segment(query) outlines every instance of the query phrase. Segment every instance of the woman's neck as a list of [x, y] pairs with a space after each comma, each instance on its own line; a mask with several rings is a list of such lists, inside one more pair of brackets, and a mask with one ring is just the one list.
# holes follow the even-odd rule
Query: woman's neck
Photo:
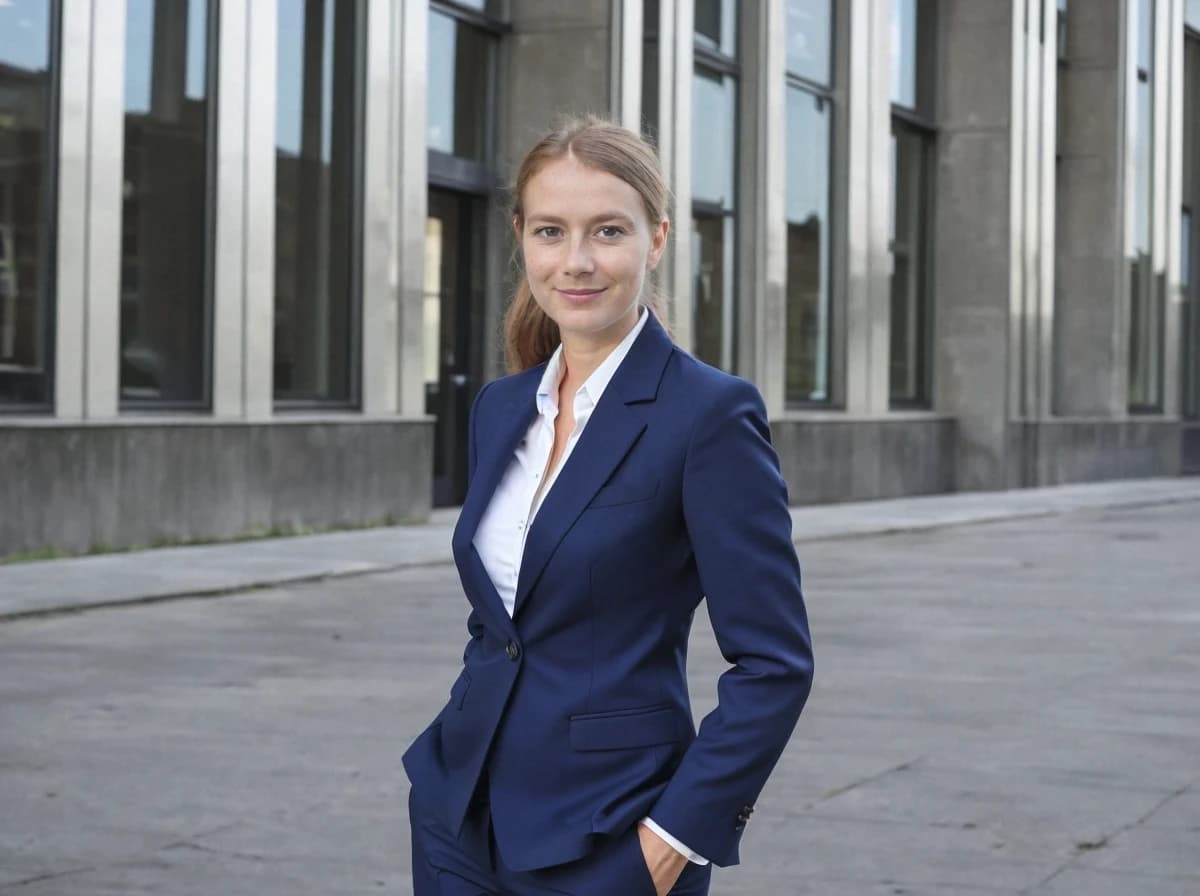
[[572, 395], [582, 386], [635, 327], [643, 312], [639, 306], [638, 313], [633, 316], [631, 323], [615, 331], [607, 331], [597, 335], [571, 333], [565, 332], [561, 334], [563, 352], [562, 357], [564, 372], [561, 382], [563, 390]]

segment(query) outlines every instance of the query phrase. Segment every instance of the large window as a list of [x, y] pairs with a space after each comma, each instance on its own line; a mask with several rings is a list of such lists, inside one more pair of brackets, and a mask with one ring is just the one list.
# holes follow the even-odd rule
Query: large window
[[934, 81], [936, 57], [936, 0], [894, 0], [892, 8], [892, 125], [891, 146], [892, 204], [890, 246], [892, 256], [890, 334], [889, 393], [892, 406], [923, 406], [929, 404], [930, 386], [929, 334], [931, 329], [930, 234], [933, 147], [936, 139]]
[[362, 0], [278, 0], [278, 34], [274, 358], [274, 395], [277, 403], [350, 404], [356, 400], [357, 291], [357, 222], [360, 118], [358, 105], [361, 55], [358, 50], [363, 14]]
[[120, 342], [120, 396], [125, 406], [199, 407], [208, 404], [210, 376], [211, 186], [212, 93], [211, 35], [216, 18], [208, 0], [127, 0], [126, 12], [125, 127]]
[[427, 146], [433, 151], [487, 165], [494, 154], [495, 74], [497, 47], [494, 19], [500, 5], [494, 0], [470, 2], [433, 3], [429, 23]]
[[54, 141], [53, 132], [55, 90], [53, 80], [57, 4], [47, 0], [9, 0], [0, 4], [0, 409], [22, 409], [51, 405], [51, 322]]
[[1165, 293], [1163, 278], [1153, 267], [1153, 239], [1154, 117], [1153, 100], [1155, 76], [1154, 39], [1154, 0], [1135, 0], [1135, 29], [1130, 63], [1135, 68], [1134, 91], [1131, 99], [1130, 117], [1133, 123], [1133, 177], [1130, 189], [1133, 218], [1132, 242], [1129, 257], [1130, 297], [1129, 339], [1129, 408], [1131, 412], [1158, 412], [1162, 405], [1163, 352]]
[[692, 130], [692, 210], [693, 320], [695, 353], [702, 360], [731, 371], [736, 367], [736, 308], [734, 288], [736, 142], [738, 114], [737, 7], [735, 0], [695, 0]]
[[831, 144], [833, 129], [833, 0], [787, 0], [787, 168], [786, 197], [787, 237], [786, 399], [790, 405], [829, 401], [831, 310], [830, 246]]

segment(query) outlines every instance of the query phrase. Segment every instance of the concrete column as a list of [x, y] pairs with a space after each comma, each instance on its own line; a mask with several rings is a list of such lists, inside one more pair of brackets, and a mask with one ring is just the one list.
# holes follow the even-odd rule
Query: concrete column
[[423, 288], [428, 185], [426, 136], [428, 3], [395, 3], [385, 0], [366, 0], [363, 184], [362, 232], [363, 240], [361, 391], [363, 413], [370, 415], [424, 416], [423, 365]]
[[59, 162], [57, 208], [55, 377], [54, 388], [55, 414], [61, 418], [111, 418], [117, 415], [118, 397], [120, 293], [120, 240], [122, 205], [124, 112], [123, 108], [125, 5], [122, 0], [104, 6], [102, 15], [93, 0], [63, 0], [60, 66]]
[[643, 10], [644, 0], [612, 0], [613, 8], [611, 77], [612, 117], [629, 129], [639, 133], [641, 126], [642, 51], [644, 30], [643, 25]]
[[[840, 239], [835, 242], [834, 282], [842, 301], [834, 300], [831, 399], [851, 414], [865, 416], [884, 415], [889, 407], [890, 301], [891, 258], [889, 248], [891, 201], [890, 141], [891, 53], [891, 2], [860, 3], [844, 0], [836, 6], [840, 21], [849, 22], [838, 36], [839, 58], [847, 60], [838, 70], [836, 96], [842, 99], [835, 121], [834, 177], [836, 226]], [[844, 169], [836, 161], [846, 158]]]
[[1183, 285], [1181, 279], [1181, 207], [1183, 203], [1182, 171], [1184, 63], [1184, 0], [1159, 0], [1159, 18], [1156, 37], [1156, 47], [1163, 60], [1161, 80], [1156, 86], [1160, 97], [1156, 109], [1161, 111], [1162, 127], [1156, 130], [1156, 138], [1161, 135], [1156, 161], [1156, 196], [1163, 197], [1157, 222], [1161, 236], [1161, 265], [1165, 273], [1164, 374], [1163, 411], [1167, 417], [1179, 416], [1182, 409], [1182, 375]]
[[261, 421], [271, 418], [273, 404], [275, 250], [277, 53], [278, 9], [277, 0], [254, 0], [246, 4], [248, 41], [253, 50], [247, 56], [245, 96], [245, 178], [243, 204], [245, 216], [243, 270], [242, 371], [242, 403], [244, 418]]
[[90, 94], [93, 0], [62, 0], [60, 50], [58, 59], [59, 79], [57, 250], [55, 284], [55, 337], [54, 412], [60, 418], [82, 418], [85, 414], [85, 386], [88, 278], [87, 261], [88, 234], [87, 195], [90, 161]]
[[778, 188], [786, 179], [785, 160], [787, 131], [785, 81], [786, 33], [783, 4], [755, 4], [742, 7], [740, 51], [743, 71], [739, 130], [743, 136], [737, 185], [738, 207], [738, 228], [736, 237], [738, 373], [759, 385], [769, 414], [776, 417], [784, 411], [786, 284], [787, 267], [785, 191]]
[[244, 412], [243, 388], [245, 383], [244, 329], [245, 215], [246, 90], [248, 46], [247, 21], [247, 0], [223, 0], [218, 20], [216, 97], [209, 100], [216, 103], [216, 157], [215, 174], [212, 360], [212, 411], [216, 418], [241, 418]]
[[1005, 488], [1006, 482], [1010, 350], [1009, 345], [1010, 300], [1013, 287], [1014, 195], [1013, 173], [1014, 145], [1014, 60], [1019, 39], [1017, 12], [1024, 4], [948, 0], [941, 8], [941, 69], [936, 204], [934, 383], [935, 409], [955, 416], [959, 433], [956, 460], [959, 487], [964, 490]]
[[1126, 162], [1127, 22], [1128, 0], [1092, 0], [1068, 5], [1066, 64], [1060, 73], [1062, 88], [1056, 231], [1056, 331], [1054, 413], [1062, 416], [1120, 418], [1126, 415], [1128, 387], [1128, 269], [1125, 241], [1127, 199]]

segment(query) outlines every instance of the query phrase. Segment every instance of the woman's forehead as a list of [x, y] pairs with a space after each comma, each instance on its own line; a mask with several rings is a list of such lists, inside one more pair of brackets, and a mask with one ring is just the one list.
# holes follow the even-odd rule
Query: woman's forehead
[[632, 217], [641, 207], [641, 198], [632, 186], [617, 176], [598, 168], [585, 165], [572, 156], [549, 161], [527, 182], [522, 199], [525, 214], [532, 215], [539, 211], [560, 216], [566, 215], [595, 214], [595, 206], [610, 206], [615, 210]]

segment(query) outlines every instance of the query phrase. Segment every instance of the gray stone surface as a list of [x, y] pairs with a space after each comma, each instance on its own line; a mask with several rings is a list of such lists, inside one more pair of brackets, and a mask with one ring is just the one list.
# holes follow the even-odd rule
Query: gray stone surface
[[[953, 894], [1179, 896], [1200, 892], [1200, 578], [1200, 507], [1192, 482], [1143, 483], [1142, 501], [1098, 503], [1095, 489], [1055, 489], [993, 525], [931, 528], [894, 534], [806, 541], [800, 545], [818, 660], [814, 695], [746, 833], [742, 867], [715, 873], [713, 896]], [[450, 567], [420, 566], [225, 596], [0, 623], [0, 895], [19, 896], [409, 893], [406, 790], [399, 754], [445, 698], [464, 642], [464, 602]], [[703, 614], [697, 620], [689, 668], [697, 714], [711, 708], [722, 663]], [[887, 508], [877, 505], [877, 532], [888, 524]], [[988, 505], [975, 495], [977, 520]]]

